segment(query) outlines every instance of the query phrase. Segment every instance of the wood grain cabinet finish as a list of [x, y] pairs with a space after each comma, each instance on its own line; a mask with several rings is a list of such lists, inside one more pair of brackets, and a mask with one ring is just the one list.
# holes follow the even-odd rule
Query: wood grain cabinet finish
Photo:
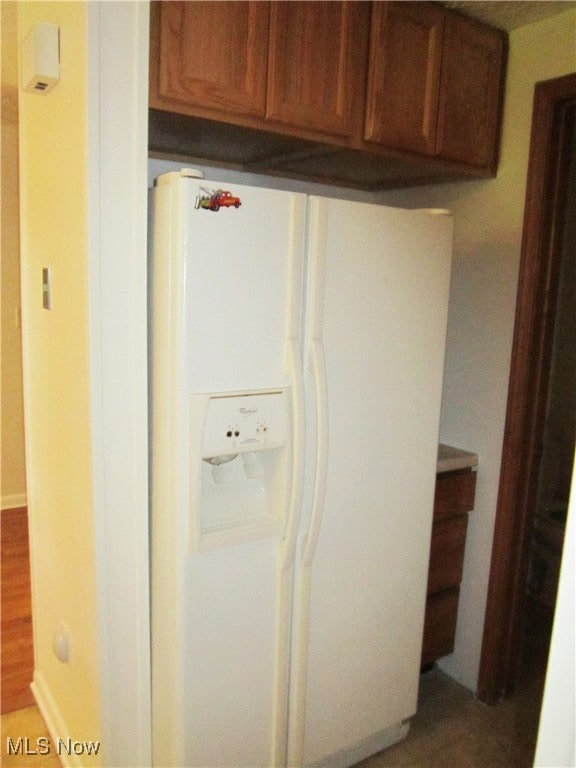
[[430, 556], [428, 586], [427, 591], [431, 594], [460, 584], [463, 570], [464, 553], [468, 516], [464, 514], [434, 522], [432, 534]]
[[337, 136], [350, 137], [354, 132], [355, 125], [361, 126], [361, 119], [356, 110], [359, 92], [363, 91], [365, 80], [365, 45], [363, 40], [369, 21], [369, 4], [361, 2], [272, 2], [271, 7], [267, 103], [266, 115], [268, 119]]
[[453, 517], [457, 515], [464, 515], [474, 508], [476, 480], [476, 472], [470, 470], [445, 472], [438, 474], [435, 490], [434, 507], [434, 524], [445, 518]]
[[149, 149], [154, 153], [214, 161], [240, 168], [373, 189], [382, 189], [493, 176], [496, 170], [506, 34], [459, 15], [434, 2], [369, 2], [350, 0], [293, 1], [241, 0], [165, 0], [151, 4]]
[[485, 168], [496, 167], [497, 158], [502, 71], [505, 45], [505, 36], [500, 32], [476, 23], [467, 18], [452, 14], [446, 17], [444, 36], [442, 74], [439, 101], [438, 132], [438, 154], [445, 158]]
[[385, 147], [411, 150], [488, 170], [495, 170], [497, 160], [501, 104], [502, 78], [506, 49], [506, 35], [500, 31], [431, 3], [421, 2], [383, 2], [374, 4], [372, 20], [365, 130], [364, 137], [366, 141]]
[[269, 130], [278, 130], [282, 125], [301, 130], [307, 138], [316, 134], [350, 138], [354, 132], [361, 135], [365, 79], [365, 65], [370, 8], [369, 3], [329, 1], [323, 2], [214, 2], [156, 2], [152, 19], [151, 108], [170, 109], [205, 118], [214, 118]]
[[459, 588], [445, 590], [428, 596], [426, 607], [426, 618], [423, 639], [423, 649], [420, 666], [425, 667], [453, 651], [456, 630], [459, 599]]
[[364, 137], [366, 141], [387, 147], [412, 150], [433, 155], [436, 150], [436, 135], [442, 54], [442, 39], [445, 16], [441, 7], [424, 2], [375, 2], [373, 6], [368, 74], [365, 130]]
[[154, 10], [157, 15], [153, 19], [157, 34], [154, 41], [157, 49], [151, 60], [151, 106], [165, 103], [222, 112], [264, 117], [266, 108], [267, 67], [269, 22], [269, 3], [234, 1], [213, 2], [202, 0], [191, 2], [170, 1], [156, 4]]
[[460, 586], [462, 576], [468, 515], [473, 508], [476, 478], [476, 472], [467, 470], [437, 474], [430, 555], [421, 665], [423, 667], [452, 652], [454, 648]]

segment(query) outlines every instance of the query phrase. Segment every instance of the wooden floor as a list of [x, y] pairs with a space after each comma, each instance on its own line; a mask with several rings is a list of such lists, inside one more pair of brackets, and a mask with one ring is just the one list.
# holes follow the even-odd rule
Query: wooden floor
[[34, 701], [29, 687], [32, 680], [33, 668], [33, 650], [30, 581], [29, 550], [27, 512], [26, 507], [1, 511], [1, 576], [0, 580], [1, 596], [1, 633], [0, 670], [1, 686], [0, 709], [2, 714], [30, 706]]

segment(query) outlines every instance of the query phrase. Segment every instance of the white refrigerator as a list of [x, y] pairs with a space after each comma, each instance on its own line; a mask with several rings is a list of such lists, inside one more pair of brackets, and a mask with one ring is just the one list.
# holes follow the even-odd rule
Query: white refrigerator
[[349, 766], [405, 737], [416, 708], [434, 488], [451, 259], [452, 219], [446, 212], [404, 210], [206, 180], [187, 169], [160, 175], [150, 193], [150, 319], [153, 765], [195, 768], [250, 768], [292, 766]]

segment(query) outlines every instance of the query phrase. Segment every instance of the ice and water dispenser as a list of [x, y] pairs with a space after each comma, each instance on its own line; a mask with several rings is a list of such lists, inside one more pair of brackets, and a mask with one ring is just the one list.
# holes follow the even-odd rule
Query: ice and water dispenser
[[221, 544], [274, 533], [282, 530], [286, 504], [290, 457], [288, 448], [290, 431], [290, 405], [289, 390], [279, 390], [193, 396], [198, 420], [196, 425], [201, 433], [199, 491], [196, 495], [199, 515], [199, 531], [201, 545], [217, 546]]

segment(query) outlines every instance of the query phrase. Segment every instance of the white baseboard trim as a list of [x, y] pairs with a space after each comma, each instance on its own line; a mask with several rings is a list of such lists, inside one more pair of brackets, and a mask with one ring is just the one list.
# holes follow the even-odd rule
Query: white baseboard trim
[[41, 673], [35, 669], [31, 686], [32, 692], [42, 715], [51, 738], [51, 753], [57, 755], [64, 768], [83, 768], [87, 765], [93, 765], [93, 758], [87, 757], [83, 760], [84, 749], [79, 753], [74, 751], [74, 746], [81, 748], [82, 744], [71, 739], [70, 733], [67, 728], [49, 689]]
[[0, 497], [0, 510], [10, 509], [27, 506], [27, 496], [26, 493], [17, 494]]

